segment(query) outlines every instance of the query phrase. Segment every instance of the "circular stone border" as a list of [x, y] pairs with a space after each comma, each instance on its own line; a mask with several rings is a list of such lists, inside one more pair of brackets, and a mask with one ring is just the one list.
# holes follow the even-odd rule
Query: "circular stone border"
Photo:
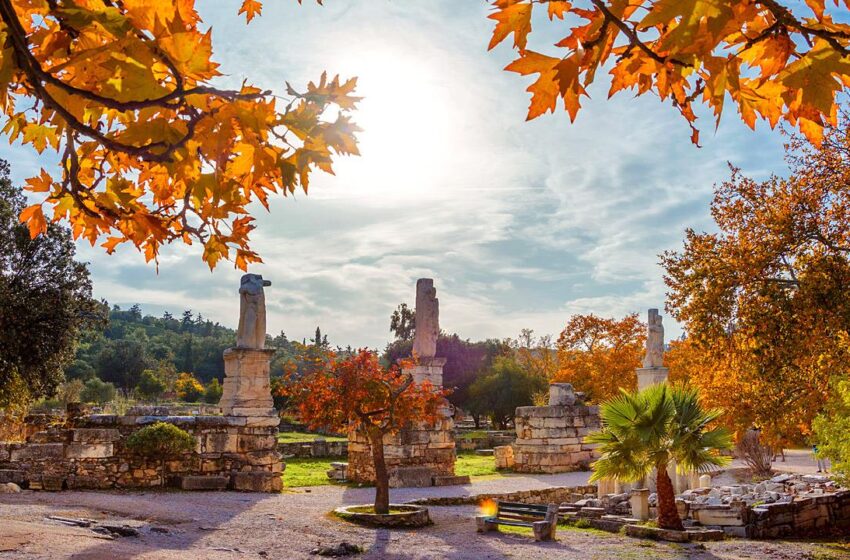
[[400, 504], [390, 504], [390, 510], [404, 510], [387, 514], [379, 514], [350, 511], [354, 508], [372, 507], [374, 504], [363, 504], [337, 507], [333, 513], [337, 516], [345, 520], [374, 526], [389, 527], [417, 528], [427, 526], [432, 524], [427, 507], [418, 505]]

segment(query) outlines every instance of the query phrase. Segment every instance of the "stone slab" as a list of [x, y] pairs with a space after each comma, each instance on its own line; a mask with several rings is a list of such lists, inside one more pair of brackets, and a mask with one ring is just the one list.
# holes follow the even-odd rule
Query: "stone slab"
[[282, 491], [282, 479], [280, 474], [260, 472], [249, 472], [247, 473], [238, 473], [232, 476], [232, 486], [234, 490], [242, 491], [276, 493]]
[[105, 458], [113, 456], [113, 443], [72, 443], [67, 445], [65, 452], [65, 457], [75, 459], [86, 459]]
[[389, 485], [391, 488], [414, 487], [430, 487], [433, 483], [432, 479], [435, 474], [433, 470], [429, 467], [407, 466], [409, 467], [398, 467], [391, 470], [389, 474]]

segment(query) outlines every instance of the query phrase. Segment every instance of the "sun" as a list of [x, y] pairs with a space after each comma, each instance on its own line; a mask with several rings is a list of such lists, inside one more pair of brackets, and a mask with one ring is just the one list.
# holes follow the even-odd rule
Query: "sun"
[[397, 45], [349, 54], [341, 66], [350, 69], [358, 78], [357, 94], [363, 97], [353, 118], [363, 130], [358, 136], [361, 157], [341, 159], [335, 166], [337, 176], [330, 194], [335, 197], [369, 197], [392, 200], [425, 197], [447, 187], [449, 176], [449, 161], [457, 156], [457, 134], [458, 112], [452, 105], [448, 81], [433, 63], [420, 60], [413, 54], [399, 51]]

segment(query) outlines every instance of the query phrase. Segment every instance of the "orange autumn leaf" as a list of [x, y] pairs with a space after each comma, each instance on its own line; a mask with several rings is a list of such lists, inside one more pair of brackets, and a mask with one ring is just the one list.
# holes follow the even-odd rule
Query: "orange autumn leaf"
[[47, 224], [40, 204], [34, 204], [22, 210], [19, 218], [21, 223], [26, 223], [28, 227], [30, 235], [33, 238], [37, 237], [38, 235], [47, 231]]
[[[50, 151], [58, 155], [59, 166], [27, 180], [26, 189], [40, 197], [38, 208], [30, 207], [20, 216], [34, 234], [44, 230], [48, 221], [67, 221], [75, 238], [85, 239], [111, 253], [122, 243], [132, 244], [149, 261], [156, 261], [162, 246], [171, 242], [202, 245], [202, 258], [211, 267], [228, 258], [241, 270], [261, 259], [251, 248], [249, 206], [256, 200], [268, 208], [269, 197], [280, 191], [285, 196], [307, 188], [313, 171], [332, 172], [332, 162], [339, 156], [359, 153], [351, 113], [359, 99], [354, 94], [356, 80], [323, 75], [302, 92], [287, 86], [286, 98], [246, 82], [234, 90], [219, 89], [210, 82], [222, 73], [213, 56], [212, 32], [204, 27], [193, 0], [125, 0], [121, 2], [10, 2], [0, 24], [0, 100], [6, 119], [2, 132], [9, 140], [22, 142], [40, 153]], [[239, 10], [250, 21], [261, 14], [262, 2], [243, 0]]]
[[[490, 0], [494, 12], [487, 17], [496, 21], [489, 45], [490, 50], [513, 34], [513, 46], [521, 57], [525, 57], [534, 12], [545, 8], [549, 27], [545, 32], [559, 38], [545, 55], [572, 64], [554, 81], [544, 72], [519, 72], [541, 74], [528, 89], [532, 96], [529, 119], [554, 109], [555, 94], [561, 96], [572, 120], [576, 118], [584, 90], [594, 82], [598, 69], [605, 69], [612, 77], [609, 96], [630, 88], [638, 95], [653, 93], [670, 102], [690, 126], [692, 143], [699, 144], [695, 104], [702, 103], [711, 109], [718, 124], [724, 108], [735, 107], [742, 121], [752, 128], [759, 119], [774, 128], [781, 120], [802, 132], [815, 145], [821, 142], [825, 125], [836, 123], [837, 97], [850, 83], [850, 25], [843, 16], [844, 3], [806, 0], [805, 5], [787, 0], [743, 2], [719, 2], [715, 0], [652, 0], [640, 3], [617, 0], [594, 0], [584, 2], [520, 0]], [[728, 95], [735, 103], [723, 103]], [[721, 57], [727, 62], [715, 63]]]

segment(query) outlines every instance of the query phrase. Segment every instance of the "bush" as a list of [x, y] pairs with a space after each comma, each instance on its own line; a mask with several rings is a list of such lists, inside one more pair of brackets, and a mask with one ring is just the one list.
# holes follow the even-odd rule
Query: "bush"
[[167, 388], [165, 380], [153, 370], [147, 369], [141, 373], [138, 385], [136, 387], [136, 391], [139, 397], [145, 400], [156, 402], [160, 398]]
[[116, 391], [115, 387], [112, 383], [104, 382], [97, 378], [93, 378], [86, 381], [84, 386], [80, 394], [81, 401], [87, 403], [94, 403], [100, 405], [110, 402], [115, 398]]
[[815, 440], [818, 446], [818, 454], [831, 460], [832, 464], [831, 470], [836, 480], [843, 485], [850, 485], [850, 377], [844, 376], [835, 379], [832, 384], [832, 390], [823, 412], [814, 419], [813, 426]]
[[149, 457], [163, 459], [173, 457], [184, 453], [193, 451], [195, 447], [195, 438], [185, 431], [172, 424], [161, 422], [156, 423], [136, 431], [128, 438], [125, 445], [130, 452]]
[[761, 443], [760, 438], [760, 430], [756, 429], [750, 429], [744, 435], [736, 446], [736, 450], [739, 457], [747, 464], [754, 476], [762, 477], [766, 477], [770, 475], [772, 471], [772, 461], [774, 454], [772, 448]]
[[223, 391], [223, 387], [215, 377], [206, 387], [204, 397], [204, 401], [209, 404], [216, 404], [220, 401]]
[[180, 374], [175, 384], [175, 389], [179, 398], [185, 402], [198, 402], [205, 393], [204, 387], [193, 375], [184, 372]]

